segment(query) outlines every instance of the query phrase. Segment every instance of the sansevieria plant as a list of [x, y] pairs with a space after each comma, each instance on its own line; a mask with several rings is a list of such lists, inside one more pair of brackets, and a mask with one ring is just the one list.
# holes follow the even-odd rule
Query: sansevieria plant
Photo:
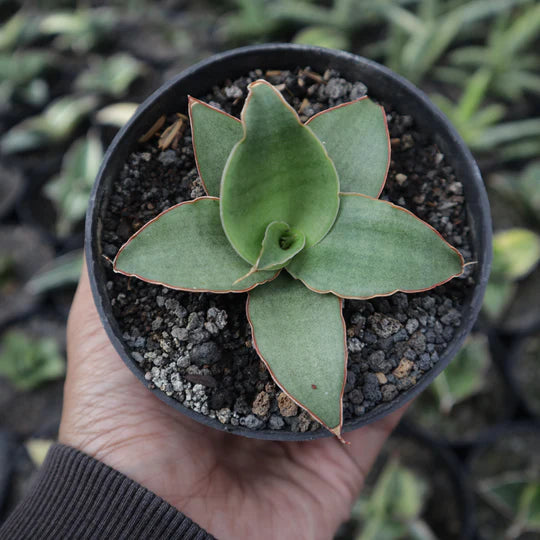
[[341, 438], [343, 394], [347, 369], [346, 329], [342, 313], [343, 298], [365, 299], [397, 293], [429, 290], [463, 273], [464, 261], [459, 252], [445, 241], [437, 231], [405, 209], [378, 199], [385, 183], [390, 161], [390, 144], [384, 109], [366, 97], [320, 112], [304, 124], [275, 87], [262, 79], [249, 84], [249, 91], [240, 120], [191, 97], [189, 103], [193, 145], [199, 173], [208, 195], [175, 205], [146, 224], [123, 245], [114, 261], [114, 271], [178, 290], [220, 293], [249, 293], [246, 307], [255, 349], [280, 388], [334, 434]]

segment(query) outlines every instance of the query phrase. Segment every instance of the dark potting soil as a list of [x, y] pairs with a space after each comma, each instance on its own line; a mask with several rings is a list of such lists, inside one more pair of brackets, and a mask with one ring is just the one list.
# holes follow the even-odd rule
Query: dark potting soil
[[[107, 287], [114, 313], [134, 361], [138, 363], [148, 382], [193, 410], [217, 419], [222, 423], [257, 430], [262, 429], [304, 431], [319, 429], [319, 424], [287, 398], [276, 386], [252, 347], [250, 330], [245, 313], [246, 294], [223, 295], [179, 292], [115, 274], [109, 266]], [[414, 385], [436, 364], [452, 339], [461, 322], [461, 307], [473, 283], [471, 266], [463, 276], [433, 290], [418, 294], [398, 294], [366, 301], [347, 300], [344, 305], [349, 355], [347, 382], [343, 402], [345, 422], [361, 416], [381, 403], [389, 402]], [[391, 104], [385, 104], [392, 146], [392, 162], [382, 198], [409, 209], [436, 229], [471, 262], [472, 258], [462, 185], [435, 144], [415, 129], [414, 119], [394, 110]], [[187, 126], [177, 147], [159, 151], [156, 137], [134, 149], [112, 189], [103, 223], [102, 244], [105, 255], [112, 258], [124, 242], [145, 223], [170, 206], [204, 194], [194, 161], [190, 132]], [[348, 82], [332, 71], [319, 76], [308, 69], [265, 73], [258, 70], [198, 98], [239, 117], [249, 82], [263, 77], [278, 87], [303, 120], [324, 109], [361, 97], [368, 91], [363, 82]], [[171, 115], [169, 124], [177, 119]]]

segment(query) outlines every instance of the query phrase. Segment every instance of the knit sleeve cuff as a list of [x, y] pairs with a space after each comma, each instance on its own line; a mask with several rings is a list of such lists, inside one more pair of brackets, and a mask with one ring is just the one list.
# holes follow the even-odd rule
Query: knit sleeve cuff
[[194, 540], [210, 540], [214, 538], [161, 498], [115, 470], [73, 448], [56, 443], [50, 450], [29, 493], [0, 528], [0, 538], [54, 540], [71, 538], [108, 539], [123, 538], [153, 540], [171, 539]]

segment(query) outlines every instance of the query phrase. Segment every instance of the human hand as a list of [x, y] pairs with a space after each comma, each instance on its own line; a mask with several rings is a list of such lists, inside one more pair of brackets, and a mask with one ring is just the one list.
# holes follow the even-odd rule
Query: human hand
[[386, 439], [402, 414], [399, 410], [377, 422], [348, 434], [349, 445], [344, 445], [334, 438], [302, 442], [274, 442], [250, 439], [211, 429], [184, 416], [162, 402], [145, 388], [127, 368], [115, 351], [102, 326], [92, 296], [85, 266], [68, 321], [68, 368], [59, 438], [61, 443], [74, 447], [121, 472], [173, 505], [210, 533], [221, 539], [331, 539], [340, 524], [348, 518], [350, 509], [362, 486], [366, 475]]

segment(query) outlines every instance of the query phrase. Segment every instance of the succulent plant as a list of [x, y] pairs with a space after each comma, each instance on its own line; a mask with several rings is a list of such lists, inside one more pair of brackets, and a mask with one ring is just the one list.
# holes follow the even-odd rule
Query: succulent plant
[[249, 293], [246, 307], [253, 338], [253, 346], [280, 388], [324, 426], [341, 439], [343, 395], [347, 362], [346, 330], [342, 312], [343, 298], [364, 299], [396, 293], [426, 291], [463, 273], [463, 258], [438, 232], [405, 209], [378, 199], [385, 183], [390, 161], [390, 144], [384, 109], [366, 97], [322, 111], [304, 124], [275, 87], [263, 80], [252, 82], [239, 120], [190, 96], [189, 104], [194, 150], [199, 173], [208, 195], [173, 206], [142, 227], [121, 247], [113, 263], [116, 272], [175, 289], [219, 293]]

